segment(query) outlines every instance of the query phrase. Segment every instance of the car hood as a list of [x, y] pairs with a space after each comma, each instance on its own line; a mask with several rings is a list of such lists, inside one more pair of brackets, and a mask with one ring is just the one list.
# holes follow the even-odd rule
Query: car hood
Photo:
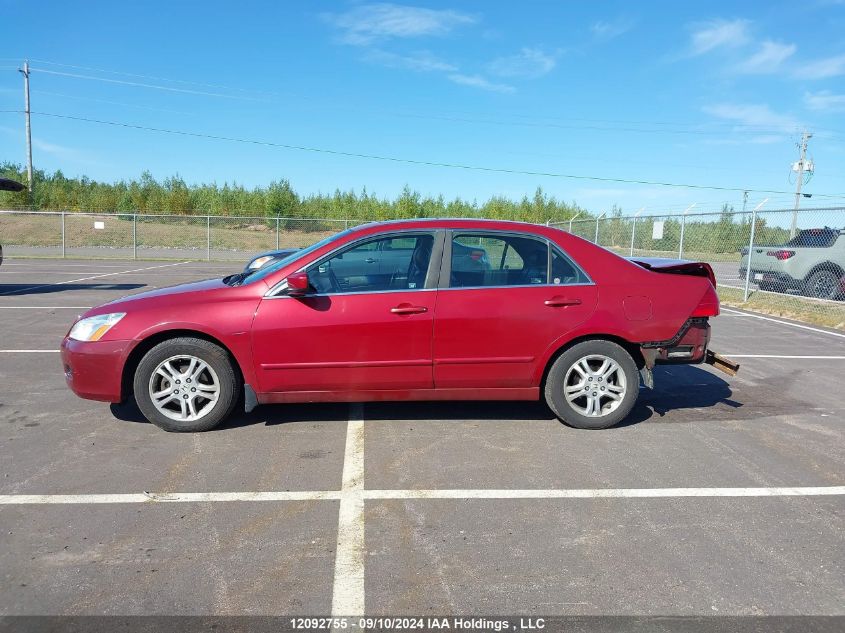
[[186, 283], [182, 284], [145, 291], [124, 297], [105, 304], [106, 305], [113, 305], [117, 303], [124, 303], [161, 297], [198, 293], [227, 287], [220, 278]]
[[267, 284], [260, 280], [244, 286], [229, 286], [218, 278], [187, 283], [150, 290], [126, 296], [101, 305], [88, 311], [82, 316], [92, 316], [98, 314], [121, 311], [127, 311], [149, 307], [160, 307], [164, 304], [171, 308], [201, 303], [212, 298], [221, 299], [223, 295], [234, 300], [249, 295], [262, 295], [267, 289]]

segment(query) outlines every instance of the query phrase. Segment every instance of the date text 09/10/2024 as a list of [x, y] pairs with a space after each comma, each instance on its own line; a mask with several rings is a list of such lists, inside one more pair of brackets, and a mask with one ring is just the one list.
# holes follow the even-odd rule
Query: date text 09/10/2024
[[351, 629], [372, 630], [447, 630], [482, 631], [492, 631], [496, 632], [516, 630], [540, 630], [545, 628], [545, 618], [523, 617], [511, 619], [504, 618], [490, 619], [479, 617], [428, 617], [334, 617], [320, 618], [308, 617], [290, 618], [289, 625], [295, 630]]

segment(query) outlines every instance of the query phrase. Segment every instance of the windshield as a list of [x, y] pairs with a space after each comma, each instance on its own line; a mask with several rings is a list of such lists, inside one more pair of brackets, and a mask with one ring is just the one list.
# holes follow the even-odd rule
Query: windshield
[[241, 283], [246, 284], [262, 279], [288, 265], [294, 261], [315, 251], [326, 245], [338, 240], [343, 237], [349, 234], [354, 229], [349, 229], [325, 238], [301, 250], [296, 251], [288, 256], [264, 268], [255, 271], [244, 277]]

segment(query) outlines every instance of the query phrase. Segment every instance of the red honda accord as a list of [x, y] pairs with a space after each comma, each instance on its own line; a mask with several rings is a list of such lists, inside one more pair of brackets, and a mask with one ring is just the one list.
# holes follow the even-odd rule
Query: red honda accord
[[118, 403], [133, 395], [146, 418], [167, 431], [193, 432], [212, 429], [228, 417], [242, 399], [247, 412], [264, 403], [399, 400], [535, 400], [542, 397], [562, 421], [577, 428], [607, 428], [626, 418], [638, 396], [640, 377], [650, 387], [654, 363], [713, 363], [732, 373], [737, 367], [707, 350], [710, 328], [707, 318], [720, 314], [712, 270], [707, 264], [668, 260], [630, 261], [571, 234], [549, 227], [502, 221], [443, 219], [387, 222], [353, 228], [323, 240], [261, 270], [141, 293], [91, 309], [73, 325], [61, 346], [67, 384], [80, 397]]

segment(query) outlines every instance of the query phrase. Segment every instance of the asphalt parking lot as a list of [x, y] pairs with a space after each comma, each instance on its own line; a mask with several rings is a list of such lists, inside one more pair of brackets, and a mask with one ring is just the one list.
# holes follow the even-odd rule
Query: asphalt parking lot
[[0, 615], [170, 614], [397, 614], [845, 615], [845, 334], [730, 310], [713, 320], [713, 350], [737, 359], [743, 367], [734, 379], [704, 366], [658, 368], [655, 391], [644, 390], [631, 418], [618, 428], [589, 432], [563, 427], [541, 403], [404, 403], [264, 406], [236, 417], [220, 430], [198, 435], [168, 434], [140, 420], [134, 409], [80, 400], [66, 388], [56, 348], [76, 315], [87, 308], [129, 293], [237, 271], [237, 263], [9, 259], [0, 268]]

